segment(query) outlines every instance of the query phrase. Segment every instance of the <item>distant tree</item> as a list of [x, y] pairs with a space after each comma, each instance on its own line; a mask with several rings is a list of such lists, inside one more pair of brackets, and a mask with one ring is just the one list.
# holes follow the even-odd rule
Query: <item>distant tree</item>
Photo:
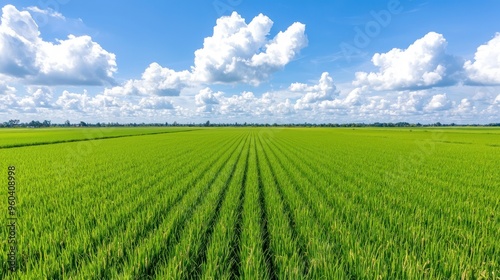
[[42, 126], [42, 123], [38, 121], [32, 120], [28, 125], [28, 126], [38, 128]]
[[81, 121], [79, 125], [82, 127], [86, 127], [87, 125], [88, 124], [83, 121]]
[[46, 127], [50, 127], [51, 125], [51, 121], [49, 120], [44, 120], [42, 124], [42, 126]]
[[12, 119], [7, 123], [9, 123], [9, 127], [14, 127], [18, 125], [19, 125], [20, 121], [21, 120], [16, 119]]
[[69, 120], [67, 120], [64, 122], [64, 126], [68, 127], [72, 125], [71, 124]]
[[207, 122], [205, 124], [206, 127], [209, 127], [210, 126], [210, 122], [208, 119]]

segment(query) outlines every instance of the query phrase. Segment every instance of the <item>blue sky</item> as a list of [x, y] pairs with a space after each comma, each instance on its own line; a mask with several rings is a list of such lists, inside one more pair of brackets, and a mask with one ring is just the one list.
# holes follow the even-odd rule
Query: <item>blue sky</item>
[[406, 0], [362, 1], [276, 1], [262, 0], [168, 1], [160, 2], [47, 0], [33, 1], [8, 1], [3, 3], [0, 26], [0, 121], [16, 118], [26, 121], [50, 119], [54, 122], [72, 121], [165, 122], [201, 122], [208, 119], [214, 122], [365, 122], [386, 121], [480, 123], [500, 122], [500, 25], [498, 1], [428, 1]]

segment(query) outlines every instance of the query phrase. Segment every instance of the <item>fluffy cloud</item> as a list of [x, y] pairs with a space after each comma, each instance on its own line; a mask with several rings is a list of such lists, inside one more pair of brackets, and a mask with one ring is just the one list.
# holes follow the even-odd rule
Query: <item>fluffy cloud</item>
[[465, 62], [464, 67], [468, 78], [467, 82], [471, 84], [490, 85], [496, 85], [500, 84], [500, 33], [497, 33], [493, 39], [488, 42], [488, 43], [477, 48], [473, 62], [469, 60]]
[[14, 107], [18, 107], [17, 101], [18, 101], [15, 94], [17, 90], [17, 89], [13, 87], [8, 85], [4, 82], [0, 80], [0, 112], [8, 111], [10, 109]]
[[91, 96], [85, 91], [82, 93], [73, 93], [66, 90], [57, 98], [54, 104], [54, 108], [60, 109], [64, 111], [87, 112], [87, 113], [101, 110], [105, 110], [108, 108], [116, 107], [120, 107], [125, 102], [116, 97], [99, 94], [95, 96]]
[[[251, 66], [265, 73], [264, 75], [260, 74], [256, 76], [265, 79], [272, 73], [282, 68], [292, 60], [297, 55], [299, 51], [307, 45], [307, 40], [305, 34], [305, 25], [296, 21], [284, 32], [279, 32], [277, 36], [270, 42], [265, 45], [265, 51], [259, 53], [252, 56], [250, 63]], [[245, 77], [244, 81], [249, 79]]]
[[130, 80], [124, 83], [123, 85], [105, 89], [104, 93], [107, 95], [113, 95], [117, 96], [122, 95], [146, 95], [169, 96], [174, 96], [179, 95], [182, 89], [188, 86], [191, 82], [191, 73], [188, 71], [183, 71], [179, 72], [166, 68], [161, 67], [158, 63], [153, 63], [143, 72], [141, 80]]
[[37, 26], [29, 11], [20, 11], [11, 5], [7, 5], [2, 8], [2, 14], [0, 26], [0, 73], [21, 79], [29, 84], [58, 85], [100, 85], [113, 83], [113, 74], [116, 70], [115, 55], [106, 51], [97, 43], [92, 41], [91, 37], [69, 35], [66, 40], [58, 40], [54, 43], [43, 41]]
[[392, 111], [396, 113], [400, 112], [404, 115], [411, 114], [419, 114], [426, 105], [427, 92], [423, 91], [408, 92], [410, 93], [402, 92], [397, 95], [397, 102], [394, 102], [391, 106]]
[[89, 101], [89, 107], [87, 108], [100, 109], [107, 109], [115, 107], [120, 107], [125, 103], [130, 103], [118, 97], [102, 95], [103, 94], [98, 94]]
[[306, 84], [302, 83], [292, 83], [289, 88], [292, 92], [305, 92], [310, 93], [312, 92], [319, 93], [323, 96], [335, 95], [339, 93], [336, 92], [336, 88], [331, 77], [328, 72], [323, 72], [318, 82], [318, 84], [310, 86]]
[[219, 104], [219, 98], [224, 94], [221, 92], [214, 93], [210, 88], [206, 88], [201, 90], [200, 90], [198, 94], [195, 96], [195, 102], [199, 112], [213, 112], [215, 109], [215, 105]]
[[252, 92], [246, 91], [236, 94], [227, 97], [224, 92], [215, 92], [208, 88], [204, 88], [195, 96], [195, 100], [197, 108], [197, 113], [204, 115], [210, 114], [213, 116], [222, 116], [231, 119], [241, 117], [256, 117], [263, 121], [271, 117], [278, 118], [285, 115], [290, 115], [295, 112], [294, 105], [289, 99], [283, 100], [273, 93], [265, 93], [258, 97]]
[[458, 115], [461, 115], [470, 113], [474, 111], [475, 109], [475, 108], [472, 102], [466, 98], [463, 98], [454, 110], [454, 113]]
[[174, 109], [173, 103], [172, 102], [169, 98], [165, 97], [158, 96], [154, 96], [152, 97], [146, 97], [141, 99], [139, 103], [139, 106], [144, 109], [162, 110], [165, 109], [167, 110]]
[[363, 99], [361, 94], [361, 90], [357, 88], [348, 93], [344, 98], [339, 98], [331, 100], [326, 100], [322, 101], [319, 105], [320, 108], [325, 109], [351, 109], [354, 107], [361, 105]]
[[52, 102], [52, 92], [47, 88], [30, 89], [27, 91], [31, 94], [23, 98], [18, 102], [19, 106], [25, 109], [47, 108], [51, 108], [53, 107]]
[[54, 112], [70, 112], [70, 116], [97, 116], [99, 121], [107, 120], [111, 117], [125, 117], [156, 116], [156, 113], [150, 115], [153, 111], [161, 115], [169, 111], [176, 111], [173, 102], [168, 97], [156, 96], [149, 96], [140, 98], [136, 96], [112, 96], [100, 94], [91, 97], [85, 90], [82, 94], [64, 91], [54, 103]]
[[375, 66], [380, 68], [379, 72], [356, 72], [356, 80], [352, 83], [356, 86], [364, 86], [376, 90], [391, 90], [420, 89], [441, 86], [450, 85], [457, 82], [460, 74], [460, 60], [445, 53], [447, 43], [444, 37], [440, 34], [434, 32], [430, 32], [422, 38], [417, 40], [405, 50], [395, 48], [386, 53], [377, 53], [373, 56], [372, 61]]
[[438, 94], [433, 96], [429, 102], [425, 107], [424, 109], [427, 111], [440, 111], [448, 109], [451, 107], [451, 103], [448, 99], [446, 95], [447, 94]]
[[257, 111], [264, 109], [260, 106], [258, 106], [259, 101], [252, 92], [245, 91], [238, 95], [234, 95], [230, 97], [225, 98], [221, 98], [220, 111], [223, 115], [224, 114], [252, 115], [252, 113], [257, 113]]
[[40, 84], [95, 85], [110, 84], [114, 83], [113, 74], [116, 70], [115, 55], [107, 52], [98, 44], [92, 41], [91, 37], [87, 36], [82, 36], [76, 37], [70, 34], [67, 40], [57, 40], [58, 44], [54, 44], [49, 42], [40, 42], [37, 56], [38, 74], [33, 78], [33, 82]]
[[192, 70], [197, 81], [208, 83], [223, 83], [242, 82], [257, 85], [261, 82], [268, 79], [271, 74], [281, 69], [292, 60], [307, 43], [304, 24], [297, 22], [288, 27], [287, 31], [279, 32], [271, 41], [267, 37], [273, 24], [270, 18], [259, 13], [248, 25], [238, 13], [233, 12], [231, 16], [219, 18], [213, 32], [213, 36], [205, 38], [203, 48], [195, 51], [195, 61]]
[[328, 72], [324, 72], [316, 85], [311, 86], [306, 84], [300, 83], [294, 83], [290, 85], [289, 90], [293, 92], [299, 92], [303, 93], [303, 96], [297, 100], [295, 107], [297, 109], [310, 109], [311, 104], [316, 103], [321, 101], [330, 100], [339, 94]]
[[39, 35], [38, 28], [36, 24], [29, 13], [25, 11], [21, 12], [11, 5], [7, 5], [2, 8], [2, 14], [0, 26], [0, 73], [2, 73], [16, 77], [21, 77], [35, 74], [36, 70], [36, 57], [37, 53], [36, 44], [39, 39]]
[[89, 102], [91, 99], [87, 94], [85, 91], [83, 94], [72, 93], [68, 92], [70, 91], [64, 90], [61, 96], [59, 96], [55, 103], [56, 106], [65, 110], [80, 111], [84, 111], [88, 106]]

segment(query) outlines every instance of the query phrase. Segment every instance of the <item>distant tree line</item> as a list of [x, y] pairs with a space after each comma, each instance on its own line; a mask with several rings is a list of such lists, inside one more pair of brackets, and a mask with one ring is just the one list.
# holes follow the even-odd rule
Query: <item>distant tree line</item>
[[163, 123], [130, 123], [106, 122], [89, 123], [82, 121], [76, 123], [72, 123], [68, 120], [61, 124], [53, 123], [49, 120], [40, 121], [36, 120], [32, 120], [31, 122], [20, 122], [20, 120], [12, 119], [2, 123], [0, 123], [0, 127], [16, 127], [31, 128], [54, 127], [442, 127], [465, 126], [473, 127], [486, 126], [499, 127], [500, 123], [492, 123], [483, 125], [477, 124], [457, 124], [455, 123], [443, 124], [439, 122], [428, 124], [402, 122], [392, 123], [393, 122], [385, 123], [378, 122], [372, 123], [297, 123], [279, 124], [275, 123], [271, 124], [267, 123], [237, 123], [212, 123], [209, 121], [202, 123], [179, 123], [175, 121], [171, 123], [167, 122]]

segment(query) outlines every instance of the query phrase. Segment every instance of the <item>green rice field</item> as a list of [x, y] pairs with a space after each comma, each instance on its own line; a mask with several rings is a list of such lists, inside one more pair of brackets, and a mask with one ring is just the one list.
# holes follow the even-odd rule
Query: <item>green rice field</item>
[[[7, 226], [15, 216], [15, 236], [8, 226], [0, 227], [0, 279], [500, 279], [500, 128], [248, 128], [159, 128], [0, 129], [0, 213]], [[10, 250], [15, 244], [15, 271], [11, 271]], [[8, 197], [14, 194], [7, 187], [15, 185], [15, 201]]]

